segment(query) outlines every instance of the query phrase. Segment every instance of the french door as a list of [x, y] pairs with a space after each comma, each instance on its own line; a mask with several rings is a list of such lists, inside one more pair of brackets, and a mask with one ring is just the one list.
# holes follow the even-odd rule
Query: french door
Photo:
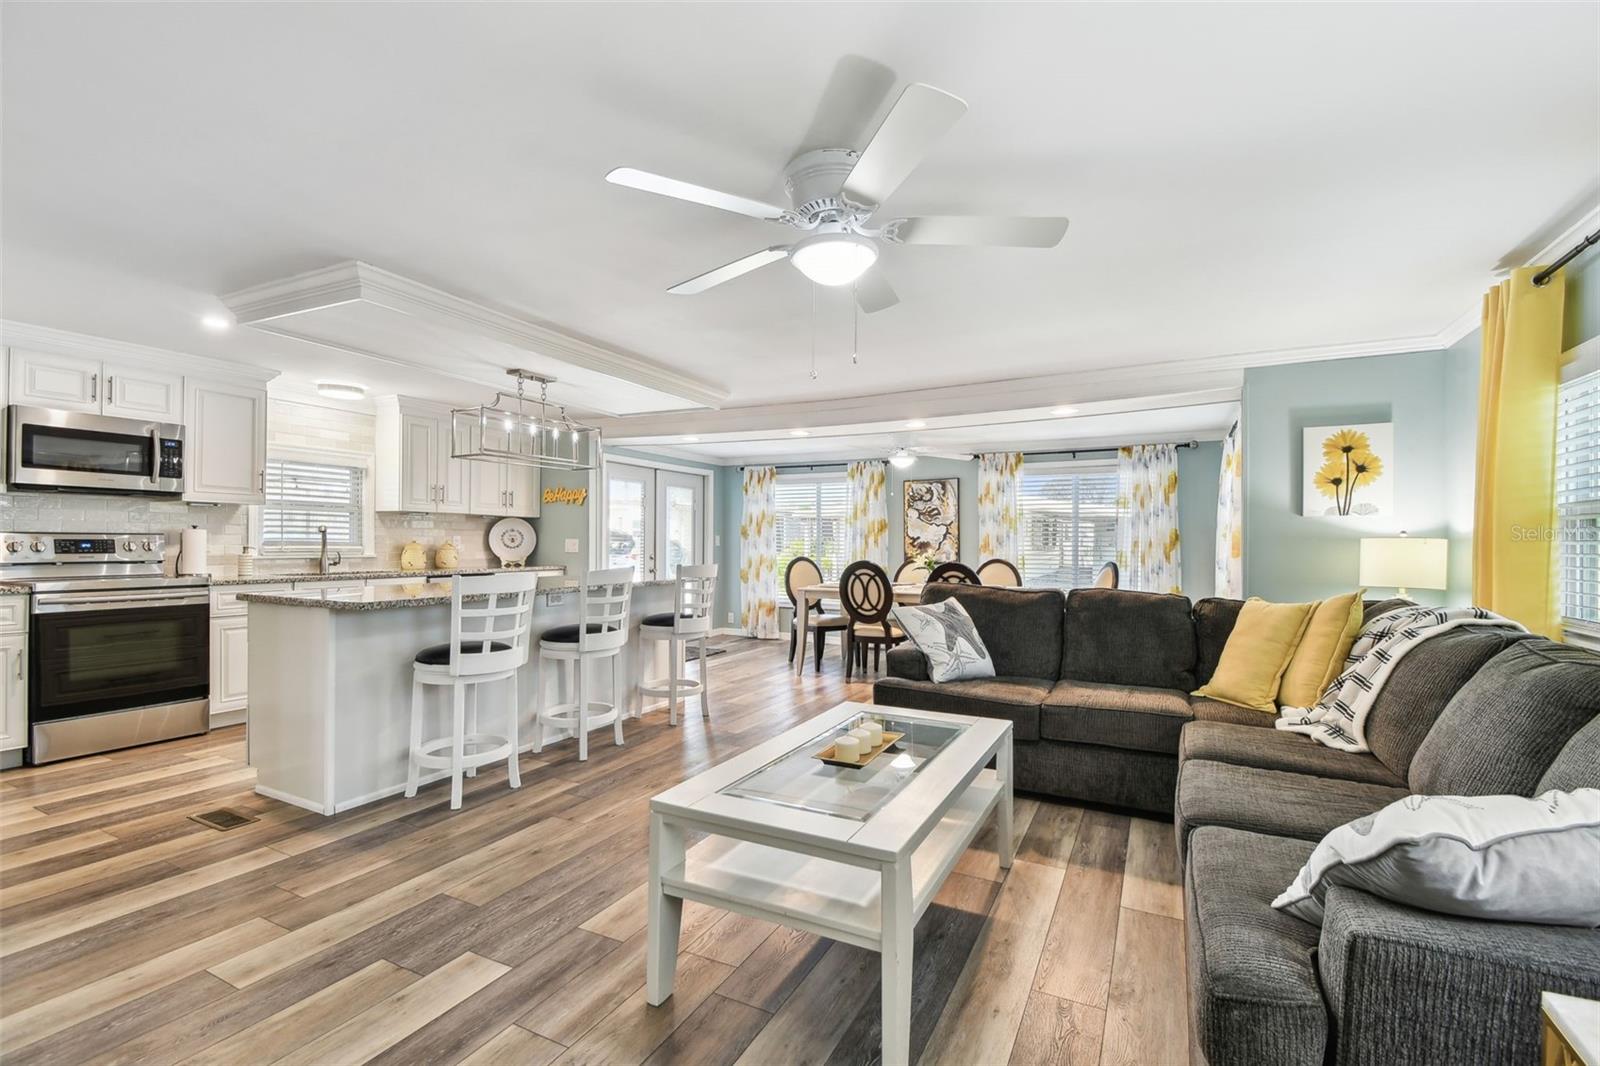
[[606, 566], [632, 568], [637, 581], [674, 578], [679, 565], [705, 563], [707, 556], [705, 540], [707, 476], [612, 461], [605, 463], [606, 489]]

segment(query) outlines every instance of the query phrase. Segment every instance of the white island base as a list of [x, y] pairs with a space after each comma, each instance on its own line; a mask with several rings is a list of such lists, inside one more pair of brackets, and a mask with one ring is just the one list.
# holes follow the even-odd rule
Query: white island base
[[[257, 771], [256, 793], [330, 816], [404, 791], [407, 778], [413, 657], [424, 647], [448, 641], [450, 604], [446, 586], [372, 588], [347, 594], [243, 594], [249, 613], [248, 645], [250, 686], [247, 732], [248, 761]], [[517, 680], [520, 750], [531, 750], [539, 669], [538, 634], [577, 620], [577, 593], [570, 590], [538, 593], [533, 618], [534, 647]], [[666, 650], [653, 645], [643, 652], [637, 639], [622, 652], [623, 704], [634, 718], [643, 711], [636, 691], [641, 678], [666, 676]], [[481, 733], [503, 733], [510, 682], [479, 686], [478, 722]], [[672, 610], [674, 584], [664, 582], [635, 585], [631, 609], [634, 627], [644, 615]], [[424, 736], [447, 736], [448, 690], [429, 689]], [[610, 665], [591, 674], [590, 700], [610, 702]], [[544, 748], [571, 740], [545, 726]], [[610, 728], [591, 734], [591, 745], [612, 743]], [[552, 684], [547, 700], [570, 699]], [[423, 777], [427, 783], [449, 776], [441, 770]], [[650, 669], [640, 670], [647, 654]]]

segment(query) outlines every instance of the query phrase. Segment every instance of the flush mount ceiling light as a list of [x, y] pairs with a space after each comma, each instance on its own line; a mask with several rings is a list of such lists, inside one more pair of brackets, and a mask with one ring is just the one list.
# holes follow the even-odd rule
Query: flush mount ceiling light
[[905, 423], [905, 428], [914, 430], [925, 428], [926, 422], [922, 420], [913, 420]]
[[905, 448], [901, 447], [897, 449], [888, 456], [889, 463], [899, 469], [906, 469], [915, 463], [917, 457]]
[[[596, 467], [600, 441], [600, 429], [575, 423], [561, 406], [551, 407], [546, 392], [554, 379], [519, 369], [511, 369], [506, 372], [516, 380], [516, 393], [498, 392], [488, 404], [452, 411], [452, 458], [479, 461], [506, 462], [521, 465], [564, 470], [587, 470]], [[537, 402], [524, 396], [525, 384], [531, 380], [541, 387]]]
[[853, 284], [871, 267], [878, 257], [877, 248], [873, 240], [847, 232], [816, 233], [795, 243], [789, 254], [791, 261], [810, 281], [827, 286], [841, 286]]
[[233, 324], [233, 320], [231, 316], [219, 313], [213, 313], [202, 316], [200, 323], [206, 329], [213, 332], [221, 332], [229, 330]]
[[1064, 417], [1074, 415], [1078, 413], [1078, 409], [1070, 406], [1062, 406], [1054, 409], [1050, 412], [1054, 416]]
[[362, 385], [331, 382], [316, 382], [316, 390], [319, 395], [329, 398], [352, 400], [360, 400], [366, 396], [366, 388]]
[[789, 431], [791, 436], [798, 437], [805, 437], [809, 435], [809, 431], [802, 429], [794, 429]]
[[690, 443], [699, 442], [700, 438], [697, 436], [686, 436], [682, 438], [683, 442]]

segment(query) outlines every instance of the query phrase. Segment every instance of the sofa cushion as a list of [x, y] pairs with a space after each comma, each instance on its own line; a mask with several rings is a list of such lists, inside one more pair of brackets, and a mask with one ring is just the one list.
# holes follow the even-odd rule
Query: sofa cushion
[[1363, 600], [1363, 625], [1383, 614], [1399, 608], [1417, 606], [1414, 601], [1404, 597], [1394, 597], [1382, 600]]
[[1184, 596], [1115, 589], [1077, 588], [1068, 593], [1064, 628], [1065, 640], [1060, 672], [1060, 679], [1188, 691], [1194, 688], [1195, 640], [1190, 601]]
[[875, 681], [872, 701], [879, 705], [995, 718], [1010, 721], [1014, 727], [1014, 739], [1018, 741], [1037, 741], [1040, 737], [1040, 703], [1050, 691], [1050, 682], [1035, 678], [1015, 677], [984, 678], [941, 683], [886, 677]]
[[1051, 689], [1040, 710], [1040, 733], [1042, 738], [1173, 754], [1177, 753], [1180, 731], [1191, 718], [1187, 695], [1179, 690], [1061, 680]]
[[1270, 716], [1258, 711], [1206, 697], [1190, 696], [1191, 714], [1196, 721], [1223, 722], [1260, 729], [1275, 730], [1275, 716]]
[[1195, 759], [1241, 766], [1290, 772], [1348, 781], [1364, 782], [1402, 788], [1406, 782], [1369, 753], [1345, 753], [1325, 746], [1305, 735], [1223, 722], [1197, 720], [1184, 727], [1180, 742], [1179, 761]]
[[1487, 661], [1514, 642], [1528, 638], [1528, 634], [1519, 631], [1478, 626], [1467, 626], [1443, 632], [1415, 646], [1396, 664], [1375, 699], [1365, 722], [1365, 735], [1372, 753], [1398, 776], [1407, 777], [1413, 756], [1452, 697]]
[[1200, 825], [1216, 825], [1315, 842], [1338, 826], [1375, 811], [1408, 794], [1405, 788], [1317, 777], [1310, 775], [1191, 759], [1180, 764], [1175, 807], [1175, 821], [1180, 857], [1186, 853], [1189, 834]]
[[1203, 686], [1211, 680], [1224, 648], [1243, 606], [1244, 600], [1212, 597], [1198, 600], [1194, 604], [1192, 613], [1195, 627], [1197, 658], [1195, 671], [1197, 686]]
[[937, 583], [925, 586], [921, 598], [923, 603], [935, 603], [952, 598], [957, 599], [970, 616], [992, 659], [997, 677], [1024, 677], [1055, 681], [1060, 673], [1063, 623], [1063, 599], [1061, 593], [1053, 589], [1024, 590], [1008, 588]]
[[1550, 790], [1572, 791], [1581, 788], [1600, 788], [1600, 716], [1597, 716], [1572, 736], [1543, 775], [1533, 791], [1536, 796]]
[[927, 658], [917, 649], [909, 644], [890, 648], [885, 658], [885, 672], [888, 677], [925, 681], [929, 680]]
[[1268, 1063], [1290, 1066], [1322, 1066], [1330, 1025], [1314, 961], [1319, 939], [1319, 928], [1270, 908], [1271, 900], [1290, 882], [1312, 852], [1311, 843], [1219, 827], [1202, 827], [1193, 834], [1185, 876], [1190, 1010], [1194, 1037], [1210, 1066], [1253, 1066]]
[[1600, 655], [1542, 638], [1517, 641], [1488, 661], [1452, 698], [1417, 751], [1407, 777], [1413, 790], [1425, 794], [1458, 795], [1502, 794], [1529, 795], [1571, 737], [1600, 712]]
[[1015, 745], [1014, 753], [1017, 790], [1147, 811], [1171, 817], [1179, 763], [1169, 754], [1105, 747], [1097, 745], [1047, 742]]

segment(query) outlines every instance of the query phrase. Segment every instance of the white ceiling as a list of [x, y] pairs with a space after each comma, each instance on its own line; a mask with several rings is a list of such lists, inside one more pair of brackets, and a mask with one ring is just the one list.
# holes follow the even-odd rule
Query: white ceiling
[[[727, 389], [732, 406], [824, 399], [1330, 345], [1433, 336], [1473, 307], [1496, 266], [1523, 261], [1600, 200], [1600, 4], [1129, 5], [851, 4], [6, 4], [4, 5], [0, 313], [8, 318], [280, 368], [292, 383], [328, 376], [443, 399], [479, 399], [483, 391], [447, 373], [388, 365], [246, 330], [212, 336], [196, 326], [222, 293], [356, 258], [487, 304], [544, 320]], [[781, 197], [781, 167], [801, 148], [861, 144], [901, 86], [918, 79], [964, 96], [971, 110], [887, 205], [893, 213], [1066, 213], [1074, 225], [1054, 251], [888, 247], [883, 262], [903, 302], [861, 322], [863, 362], [850, 367], [845, 295], [821, 292], [818, 376], [809, 377], [809, 293], [798, 272], [780, 264], [695, 298], [666, 295], [668, 285], [789, 236], [789, 230], [605, 184], [606, 170], [627, 164], [757, 197]]]

